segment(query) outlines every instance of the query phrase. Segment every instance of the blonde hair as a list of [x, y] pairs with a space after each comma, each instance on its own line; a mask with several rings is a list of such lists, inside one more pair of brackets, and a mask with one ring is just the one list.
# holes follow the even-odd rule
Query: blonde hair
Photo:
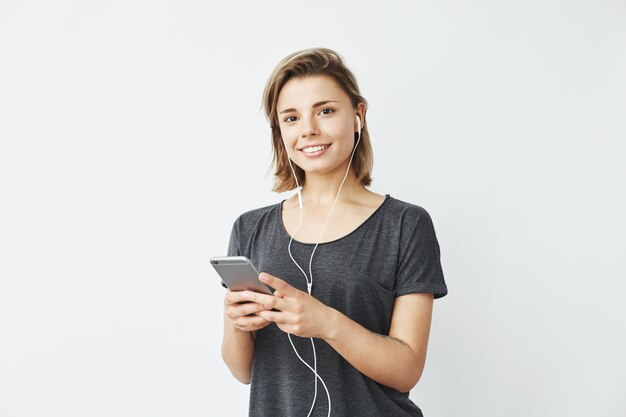
[[[325, 48], [312, 48], [293, 53], [281, 60], [271, 75], [265, 87], [263, 94], [263, 107], [271, 128], [273, 155], [272, 164], [270, 170], [275, 167], [273, 191], [282, 192], [296, 188], [296, 183], [288, 163], [288, 155], [283, 143], [277, 113], [277, 104], [279, 95], [283, 87], [290, 79], [318, 75], [330, 76], [347, 95], [350, 99], [352, 106], [356, 109], [359, 103], [364, 103], [364, 109], [361, 134], [359, 145], [355, 152], [351, 167], [357, 179], [362, 185], [368, 187], [371, 183], [371, 174], [373, 163], [373, 153], [365, 119], [368, 104], [365, 98], [361, 96], [356, 79], [349, 69], [345, 66], [342, 56], [332, 50]], [[293, 167], [300, 184], [304, 184], [306, 172], [294, 163]]]

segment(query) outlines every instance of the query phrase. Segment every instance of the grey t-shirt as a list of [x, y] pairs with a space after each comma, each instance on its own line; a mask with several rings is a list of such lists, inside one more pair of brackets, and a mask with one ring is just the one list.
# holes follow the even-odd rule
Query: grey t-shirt
[[[318, 244], [312, 263], [313, 279], [312, 295], [326, 305], [334, 308], [373, 332], [388, 335], [394, 298], [408, 293], [433, 293], [435, 298], [445, 297], [447, 290], [441, 266], [439, 247], [431, 218], [423, 208], [393, 198], [387, 194], [385, 201], [367, 220], [351, 233], [334, 241]], [[250, 390], [249, 417], [307, 417], [314, 395], [314, 374], [300, 362], [292, 348], [287, 335], [273, 323], [257, 332]], [[409, 395], [378, 383], [359, 372], [322, 339], [315, 339], [318, 372], [329, 389], [332, 405], [332, 416], [422, 416], [420, 409], [409, 399]], [[287, 249], [290, 237], [282, 224], [282, 203], [246, 212], [237, 218], [232, 229], [228, 252], [230, 256], [247, 256], [260, 272], [267, 272], [282, 279], [302, 291], [306, 291], [306, 281], [302, 273], [291, 260]], [[294, 240], [291, 246], [291, 251], [295, 259], [308, 274], [309, 259], [315, 245]], [[313, 355], [310, 339], [291, 336], [302, 359], [313, 365]], [[318, 381], [318, 395], [312, 416], [327, 416], [328, 402], [323, 386]]]

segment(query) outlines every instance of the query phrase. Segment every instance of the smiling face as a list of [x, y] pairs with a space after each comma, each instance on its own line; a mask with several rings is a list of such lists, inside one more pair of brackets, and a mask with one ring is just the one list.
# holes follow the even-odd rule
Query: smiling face
[[358, 112], [353, 107], [348, 96], [331, 77], [320, 75], [291, 79], [283, 87], [278, 98], [277, 107], [279, 125], [284, 146], [291, 160], [308, 174], [322, 174], [333, 173], [338, 170], [345, 173], [354, 145], [354, 135], [356, 131], [355, 116]]

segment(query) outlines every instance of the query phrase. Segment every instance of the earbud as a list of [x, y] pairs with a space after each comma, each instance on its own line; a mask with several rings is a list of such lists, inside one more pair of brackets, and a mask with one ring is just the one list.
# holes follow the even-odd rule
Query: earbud
[[358, 132], [362, 131], [361, 130], [361, 120], [359, 115], [356, 115], [356, 121], [358, 128]]

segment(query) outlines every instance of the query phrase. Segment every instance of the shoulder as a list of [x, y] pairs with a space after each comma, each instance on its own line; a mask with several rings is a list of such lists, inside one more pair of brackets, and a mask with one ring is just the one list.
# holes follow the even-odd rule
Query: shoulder
[[276, 218], [282, 202], [250, 210], [239, 215], [234, 222], [234, 228], [241, 232], [244, 232], [256, 227], [261, 223], [266, 223], [272, 221]]
[[385, 209], [383, 218], [390, 222], [397, 223], [403, 227], [412, 229], [416, 228], [418, 224], [423, 223], [431, 224], [432, 222], [431, 216], [425, 208], [421, 206], [388, 196], [386, 201], [383, 206]]

